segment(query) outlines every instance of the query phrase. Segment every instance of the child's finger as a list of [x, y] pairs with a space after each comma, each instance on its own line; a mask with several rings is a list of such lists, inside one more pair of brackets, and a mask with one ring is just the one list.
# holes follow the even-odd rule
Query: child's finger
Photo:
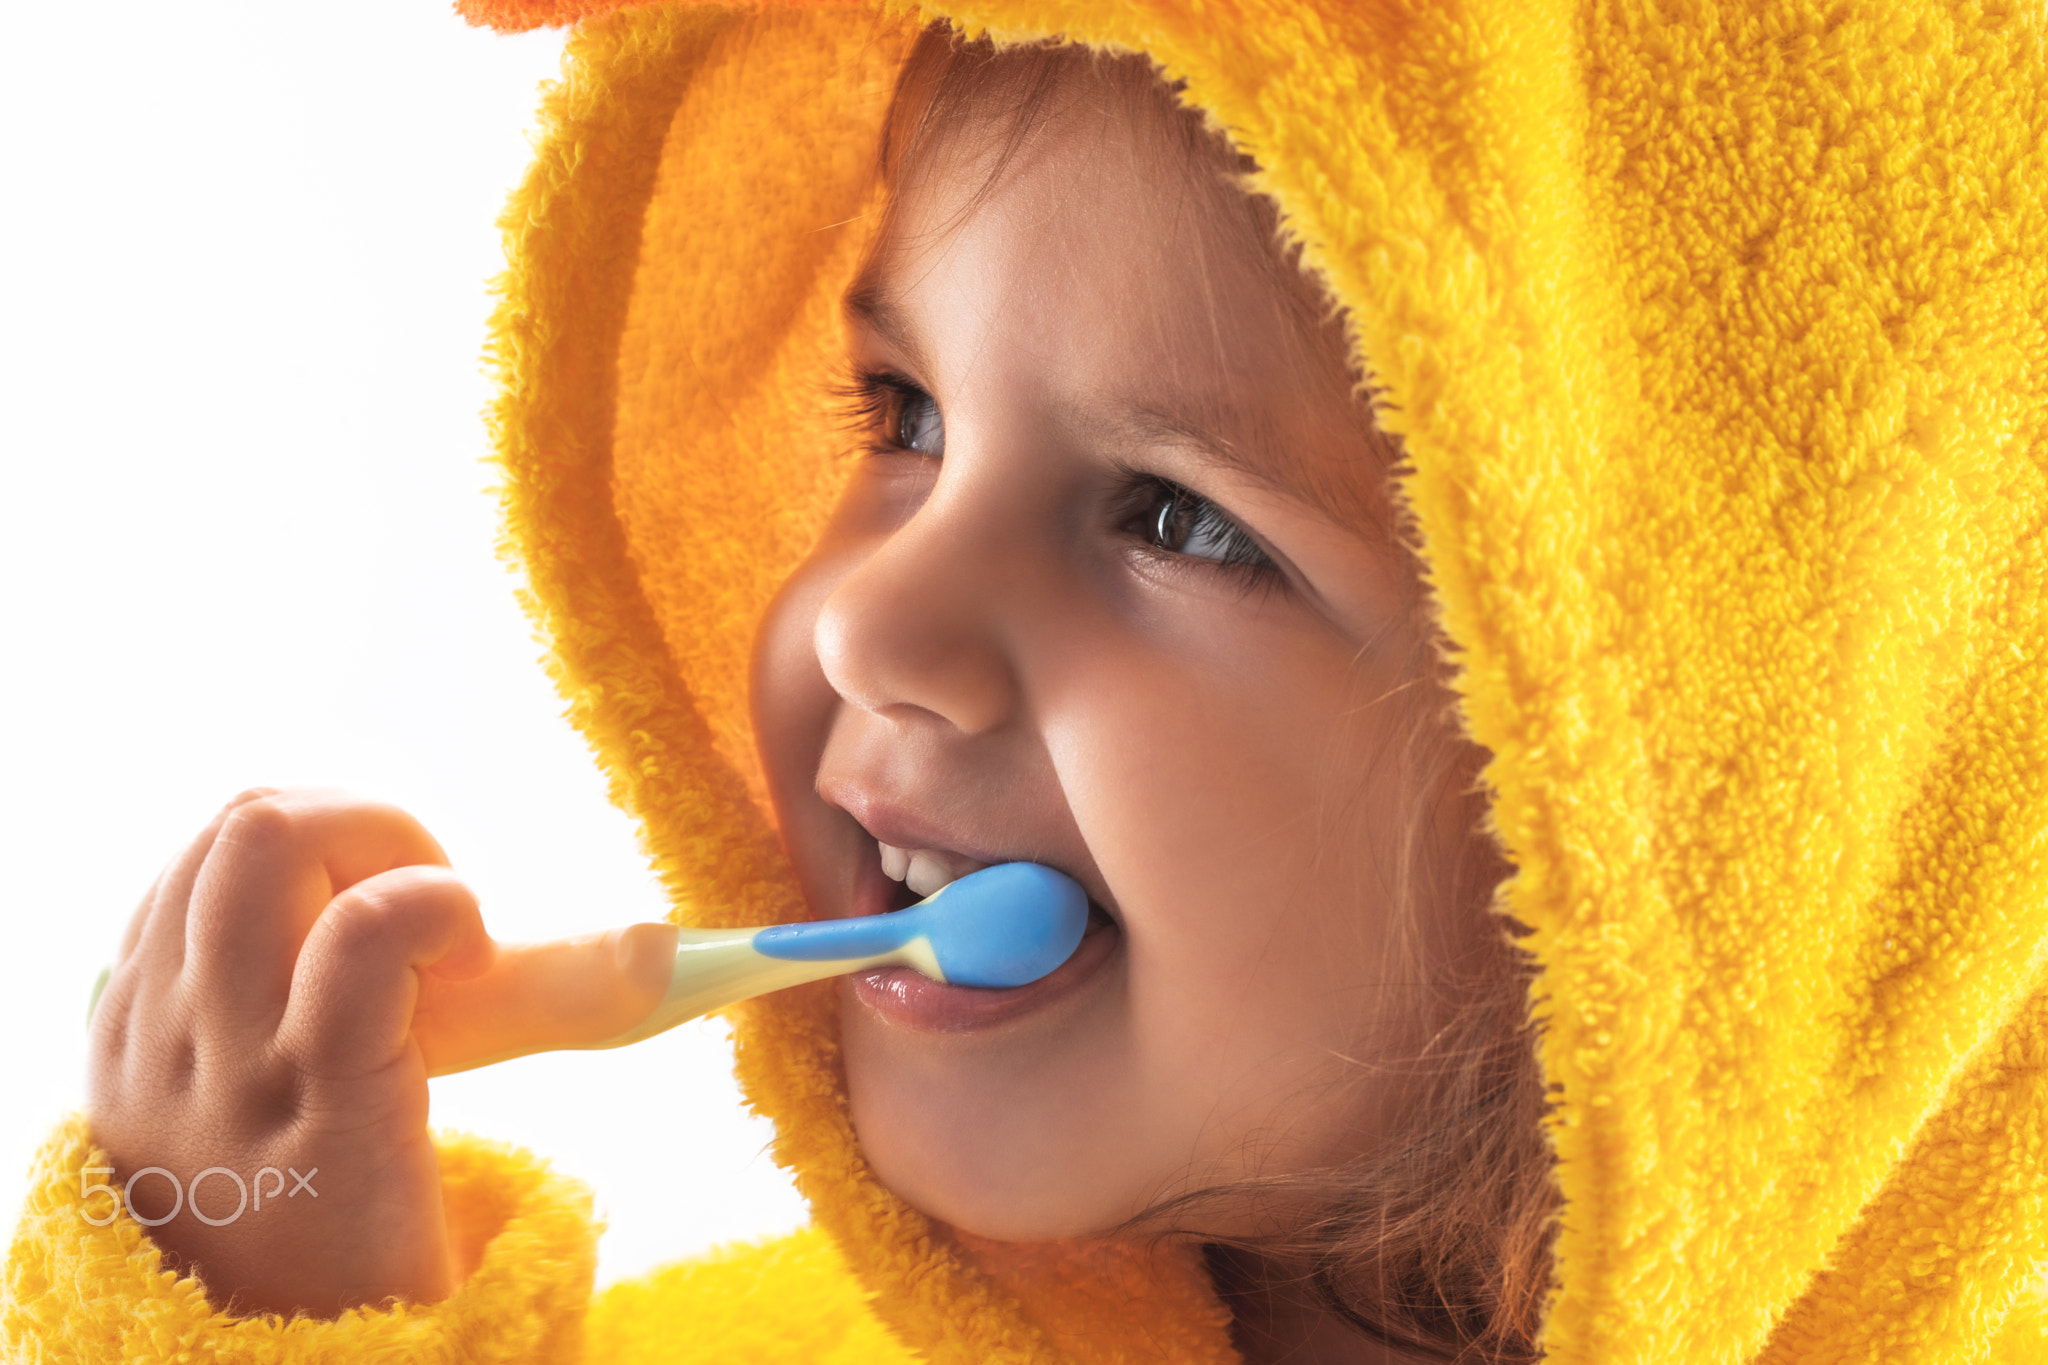
[[239, 806], [275, 795], [273, 788], [252, 788], [237, 795], [220, 810], [194, 840], [161, 872], [128, 923], [114, 961], [117, 968], [139, 953], [139, 966], [174, 974], [182, 963], [185, 951], [185, 923], [192, 888], [223, 826]]
[[168, 869], [159, 872], [127, 922], [113, 958], [112, 966], [117, 967], [128, 958], [139, 942], [143, 928], [152, 910]]
[[232, 809], [193, 887], [186, 935], [188, 946], [186, 972], [196, 996], [226, 1012], [267, 1022], [284, 1010], [302, 942], [337, 894], [397, 867], [446, 864], [445, 854], [420, 825], [398, 809], [329, 790], [276, 793]]
[[597, 935], [542, 943], [501, 946], [488, 972], [458, 981], [439, 971], [424, 973], [413, 1026], [431, 1077], [514, 1056], [599, 1042], [625, 1032], [642, 1022], [660, 1001], [667, 988], [676, 950], [676, 930], [669, 925], [646, 923]]
[[446, 961], [458, 972], [488, 965], [493, 950], [472, 892], [446, 868], [416, 865], [397, 868], [358, 882], [334, 898], [307, 935], [292, 978], [289, 1000], [276, 1033], [277, 1044], [296, 1064], [317, 1078], [351, 1080], [388, 1064], [407, 1043], [419, 988], [418, 970]]

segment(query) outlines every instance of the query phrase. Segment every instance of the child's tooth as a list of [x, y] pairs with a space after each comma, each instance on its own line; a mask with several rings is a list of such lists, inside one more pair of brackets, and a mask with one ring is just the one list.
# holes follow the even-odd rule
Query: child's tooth
[[899, 882], [905, 880], [910, 864], [910, 859], [907, 851], [878, 841], [882, 868], [886, 876]]
[[939, 856], [920, 850], [910, 855], [906, 883], [913, 892], [920, 896], [930, 896], [954, 880], [954, 875], [946, 863]]

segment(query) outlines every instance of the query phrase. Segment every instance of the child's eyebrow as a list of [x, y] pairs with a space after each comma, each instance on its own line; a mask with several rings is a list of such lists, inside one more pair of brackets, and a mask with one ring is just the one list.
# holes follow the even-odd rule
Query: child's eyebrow
[[843, 302], [843, 309], [848, 321], [856, 327], [866, 331], [921, 365], [925, 358], [914, 327], [905, 311], [872, 279], [860, 279], [848, 290]]
[[[1302, 502], [1335, 523], [1344, 524], [1355, 517], [1356, 507], [1340, 506], [1340, 500], [1304, 467], [1267, 413], [1211, 399], [1198, 405], [1203, 411], [1182, 413], [1126, 398], [1117, 402], [1119, 435], [1132, 446], [1171, 446], [1187, 451], [1206, 466], [1242, 476], [1288, 498]], [[1246, 433], [1246, 439], [1234, 440], [1219, 433], [1234, 430]]]

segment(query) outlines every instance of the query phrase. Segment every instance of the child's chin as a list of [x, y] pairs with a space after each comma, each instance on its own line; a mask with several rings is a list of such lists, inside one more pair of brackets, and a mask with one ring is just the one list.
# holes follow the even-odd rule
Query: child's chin
[[1157, 1185], [1105, 1177], [1072, 1148], [1063, 1153], [1070, 1159], [1057, 1171], [1050, 1163], [1022, 1172], [1009, 1167], [970, 1140], [955, 1140], [953, 1151], [899, 1150], [893, 1142], [865, 1145], [870, 1167], [880, 1182], [915, 1209], [963, 1234], [1002, 1243], [1039, 1243], [1112, 1235], [1145, 1207], [1148, 1191]]
[[878, 1179], [912, 1206], [959, 1231], [999, 1242], [1036, 1242], [1097, 1235], [1126, 1221], [1157, 1186], [1133, 1131], [1132, 1077], [1143, 1072], [1142, 1058], [1135, 1054], [1121, 972], [1127, 960], [1122, 929], [1109, 922], [1087, 934], [1069, 961], [1036, 983], [1010, 990], [980, 990], [944, 985], [902, 968], [842, 977], [842, 1036], [851, 1112], [866, 1160]]
[[1017, 1195], [1031, 1193], [1014, 1187], [1000, 1191], [957, 1191], [954, 1198], [932, 1198], [927, 1191], [914, 1195], [894, 1191], [922, 1213], [966, 1236], [990, 1242], [1010, 1244], [1033, 1244], [1098, 1237], [1113, 1232], [1122, 1220], [1114, 1217], [1090, 1217], [1085, 1209], [1069, 1206], [1061, 1191], [1041, 1191], [1038, 1198], [1020, 1201]]

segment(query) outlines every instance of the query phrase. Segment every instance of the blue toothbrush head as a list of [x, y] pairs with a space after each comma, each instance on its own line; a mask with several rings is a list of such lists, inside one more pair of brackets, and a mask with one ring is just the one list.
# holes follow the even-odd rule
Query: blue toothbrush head
[[957, 879], [902, 915], [917, 915], [948, 983], [992, 988], [1022, 986], [1045, 976], [1066, 961], [1080, 943], [1090, 918], [1087, 896], [1077, 882], [1057, 871], [1034, 863], [1016, 862], [995, 865]]
[[986, 988], [1023, 986], [1050, 973], [1070, 957], [1085, 933], [1090, 913], [1085, 892], [1070, 877], [1039, 864], [1017, 862], [993, 865], [958, 879], [918, 904], [900, 912], [850, 919], [782, 925], [761, 929], [752, 940], [756, 952], [786, 960], [853, 960], [887, 954], [920, 937], [926, 939], [947, 983]]

